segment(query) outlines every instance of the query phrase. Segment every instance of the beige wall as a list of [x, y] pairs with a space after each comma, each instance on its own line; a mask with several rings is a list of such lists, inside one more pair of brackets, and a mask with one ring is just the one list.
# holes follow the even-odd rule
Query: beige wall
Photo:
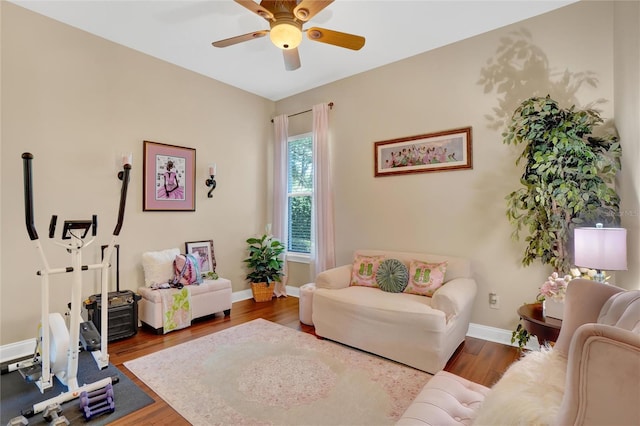
[[[530, 20], [365, 73], [274, 103], [82, 32], [3, 2], [1, 8], [2, 85], [1, 196], [1, 345], [33, 337], [39, 314], [39, 282], [33, 272], [41, 266], [24, 229], [20, 153], [31, 150], [35, 155], [36, 224], [52, 264], [65, 266], [68, 258], [45, 237], [50, 214], [65, 218], [88, 218], [95, 213], [101, 218], [97, 245], [106, 243], [116, 218], [118, 182], [114, 177], [119, 152], [134, 151], [134, 168], [126, 218], [122, 233], [122, 288], [136, 289], [143, 277], [138, 261], [143, 251], [183, 245], [185, 241], [214, 239], [220, 273], [233, 281], [234, 291], [245, 289], [243, 263], [246, 236], [261, 232], [270, 215], [270, 153], [266, 146], [271, 137], [270, 117], [276, 114], [306, 110], [316, 103], [332, 101], [336, 104], [330, 114], [333, 143], [337, 263], [348, 263], [355, 248], [383, 248], [448, 254], [471, 257], [480, 289], [472, 319], [474, 323], [508, 329], [516, 324], [516, 307], [533, 299], [550, 270], [540, 265], [524, 268], [519, 264], [524, 245], [509, 239], [512, 229], [505, 217], [504, 195], [516, 188], [520, 171], [513, 165], [518, 151], [501, 144], [501, 128], [491, 128], [488, 119], [513, 110], [518, 102], [539, 90], [565, 103], [576, 102], [581, 106], [600, 98], [607, 102], [599, 105], [606, 119], [615, 115], [625, 153], [625, 168], [618, 179], [628, 215], [622, 217], [636, 251], [622, 285], [638, 288], [638, 122], [637, 44], [625, 42], [630, 34], [614, 25], [614, 17], [636, 28], [629, 36], [637, 38], [637, 6], [600, 2], [582, 2]], [[473, 126], [474, 170], [373, 178], [373, 142], [464, 126]], [[197, 148], [197, 211], [189, 213], [142, 212], [142, 143], [144, 139]], [[488, 60], [494, 58], [502, 38], [523, 27], [533, 35], [528, 47], [538, 47], [549, 68], [506, 73], [507, 80], [525, 84], [505, 93], [485, 90], [478, 82]], [[567, 70], [575, 82], [577, 73], [592, 72], [597, 78], [597, 88], [585, 84], [572, 96], [558, 77]], [[206, 199], [205, 168], [209, 161], [218, 162], [218, 186], [212, 199]], [[64, 281], [56, 278], [52, 310], [63, 311], [68, 298]], [[290, 283], [298, 286], [308, 281], [304, 264], [292, 265]], [[290, 122], [293, 130], [300, 132], [311, 129], [308, 113]], [[500, 310], [488, 309], [488, 291], [495, 291], [502, 297]], [[87, 275], [87, 295], [97, 291], [95, 276]], [[86, 249], [85, 261], [96, 261], [97, 246]], [[631, 74], [620, 70], [628, 66], [631, 59]]]
[[[628, 271], [618, 273], [617, 278], [622, 282], [631, 284], [635, 282], [635, 287], [640, 286], [640, 270], [637, 266], [640, 258], [640, 2], [616, 1], [614, 11], [615, 20], [614, 33], [614, 55], [615, 107], [616, 126], [623, 142], [622, 173], [618, 182], [620, 190], [621, 202], [621, 225], [627, 229], [628, 259], [630, 263]], [[630, 144], [626, 141], [636, 141]]]
[[[524, 268], [520, 262], [524, 244], [510, 240], [512, 229], [505, 216], [505, 195], [517, 188], [521, 170], [514, 165], [518, 151], [502, 143], [501, 128], [490, 128], [487, 116], [495, 117], [512, 112], [520, 101], [535, 94], [544, 96], [548, 93], [568, 107], [572, 102], [582, 106], [598, 99], [606, 101], [598, 105], [606, 119], [613, 118], [613, 2], [582, 2], [563, 9], [361, 74], [277, 102], [277, 113], [290, 113], [303, 110], [316, 103], [333, 101], [335, 105], [330, 115], [335, 189], [337, 263], [350, 263], [353, 250], [360, 248], [383, 248], [464, 256], [472, 259], [479, 290], [472, 318], [474, 323], [511, 330], [517, 321], [516, 308], [535, 299], [539, 288], [551, 270], [538, 264]], [[473, 126], [473, 170], [418, 174], [375, 178], [373, 174], [373, 142], [448, 129]], [[495, 60], [501, 39], [523, 29], [529, 31], [532, 37], [527, 46], [539, 49], [539, 57], [548, 63], [518, 71], [501, 69], [514, 88], [506, 92], [488, 91], [478, 83], [489, 59]], [[583, 73], [590, 73], [597, 78], [597, 88], [583, 84], [576, 93], [570, 93], [560, 79], [566, 70], [574, 83]], [[489, 309], [487, 294], [496, 291], [500, 297], [501, 309]], [[621, 173], [620, 180], [628, 185], [637, 169], [637, 162]], [[638, 137], [622, 140], [630, 152], [638, 152]], [[638, 276], [638, 256], [629, 259], [629, 273]], [[637, 280], [619, 283], [628, 287], [639, 287]], [[619, 109], [627, 110], [627, 101]], [[631, 238], [637, 241], [637, 229]]]
[[[46, 235], [50, 216], [57, 213], [60, 222], [65, 219], [90, 219], [92, 214], [98, 214], [99, 225], [97, 241], [82, 252], [85, 264], [98, 261], [100, 245], [108, 243], [116, 221], [120, 183], [116, 178], [119, 152], [133, 152], [133, 167], [125, 219], [121, 234], [121, 288], [136, 289], [142, 281], [140, 258], [143, 251], [183, 246], [186, 241], [214, 239], [219, 273], [232, 280], [234, 292], [248, 288], [244, 280], [245, 238], [263, 230], [265, 224], [267, 196], [265, 180], [268, 152], [266, 146], [271, 134], [269, 122], [274, 110], [274, 102], [256, 96], [32, 13], [10, 3], [2, 2], [2, 198], [1, 345], [34, 337], [39, 319], [39, 281], [34, 273], [42, 265], [26, 234], [24, 219], [21, 153], [27, 151], [34, 153], [34, 197], [36, 226], [52, 267], [68, 266], [69, 259], [64, 250], [53, 245]], [[143, 139], [197, 149], [196, 212], [142, 212], [142, 160]], [[70, 296], [68, 277], [52, 279], [52, 311], [64, 312]], [[217, 188], [212, 199], [206, 198], [206, 167], [209, 162], [218, 162]], [[97, 292], [96, 274], [85, 273], [85, 296]]]

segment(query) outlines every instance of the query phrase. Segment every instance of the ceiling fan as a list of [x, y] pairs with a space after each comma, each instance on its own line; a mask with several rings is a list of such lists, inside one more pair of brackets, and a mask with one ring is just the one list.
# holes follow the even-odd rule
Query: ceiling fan
[[360, 50], [365, 45], [365, 38], [361, 36], [315, 27], [303, 30], [302, 26], [335, 0], [262, 0], [259, 4], [252, 0], [233, 0], [269, 22], [271, 30], [261, 30], [213, 42], [213, 46], [221, 48], [262, 37], [269, 34], [271, 41], [279, 48], [283, 50], [284, 61], [286, 70], [295, 70], [301, 67], [298, 47], [302, 39], [302, 33], [306, 32], [308, 39], [353, 50]]

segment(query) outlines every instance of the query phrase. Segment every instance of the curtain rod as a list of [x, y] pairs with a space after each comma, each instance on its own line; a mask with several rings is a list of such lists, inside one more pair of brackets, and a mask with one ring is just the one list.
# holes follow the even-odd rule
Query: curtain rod
[[[306, 110], [291, 114], [286, 117], [290, 117], [289, 118], [302, 114], [307, 113], [312, 111], [312, 109], [307, 109], [309, 110]], [[331, 110], [334, 104], [333, 102], [329, 102], [328, 105]], [[273, 117], [271, 120], [271, 123], [275, 122], [274, 121]]]

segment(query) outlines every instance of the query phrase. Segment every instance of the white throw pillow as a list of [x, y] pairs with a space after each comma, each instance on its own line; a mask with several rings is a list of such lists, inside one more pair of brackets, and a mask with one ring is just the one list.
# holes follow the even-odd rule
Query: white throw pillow
[[167, 250], [152, 252], [145, 252], [142, 256], [142, 264], [144, 272], [145, 284], [148, 287], [158, 284], [166, 283], [173, 279], [174, 274], [173, 267], [173, 262], [176, 256], [180, 254], [180, 250], [177, 248], [167, 249]]

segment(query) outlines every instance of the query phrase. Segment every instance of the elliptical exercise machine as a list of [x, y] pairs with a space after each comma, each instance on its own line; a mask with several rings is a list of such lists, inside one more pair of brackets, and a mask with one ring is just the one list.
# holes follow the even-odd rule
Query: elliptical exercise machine
[[[82, 271], [101, 269], [101, 300], [108, 300], [109, 262], [123, 223], [131, 164], [123, 164], [123, 170], [118, 173], [118, 178], [122, 180], [118, 217], [111, 241], [104, 251], [102, 262], [97, 264], [83, 265], [81, 251], [93, 242], [97, 233], [97, 216], [93, 215], [92, 220], [65, 220], [61, 237], [64, 242], [53, 241], [57, 245], [63, 247], [71, 256], [71, 266], [60, 268], [51, 268], [44, 253], [34, 223], [33, 204], [32, 169], [33, 154], [23, 153], [25, 220], [27, 232], [41, 259], [44, 268], [36, 273], [42, 278], [41, 315], [40, 330], [36, 352], [32, 360], [15, 364], [20, 369], [30, 369], [29, 377], [34, 380], [41, 393], [53, 386], [54, 376], [67, 388], [66, 392], [37, 404], [22, 414], [27, 418], [46, 410], [49, 406], [63, 403], [79, 397], [83, 392], [88, 393], [112, 386], [112, 378], [108, 377], [98, 381], [80, 386], [77, 379], [78, 361], [81, 340], [84, 347], [90, 346], [91, 353], [99, 369], [104, 369], [109, 365], [108, 344], [108, 309], [103, 309], [101, 313], [102, 335], [100, 336], [91, 322], [81, 322], [82, 292]], [[50, 275], [72, 273], [72, 283], [70, 308], [70, 322], [68, 330], [61, 314], [49, 312]], [[54, 238], [57, 216], [52, 215], [49, 228], [49, 238]], [[84, 242], [90, 231], [92, 238]], [[86, 345], [86, 341], [91, 341], [91, 345]]]

